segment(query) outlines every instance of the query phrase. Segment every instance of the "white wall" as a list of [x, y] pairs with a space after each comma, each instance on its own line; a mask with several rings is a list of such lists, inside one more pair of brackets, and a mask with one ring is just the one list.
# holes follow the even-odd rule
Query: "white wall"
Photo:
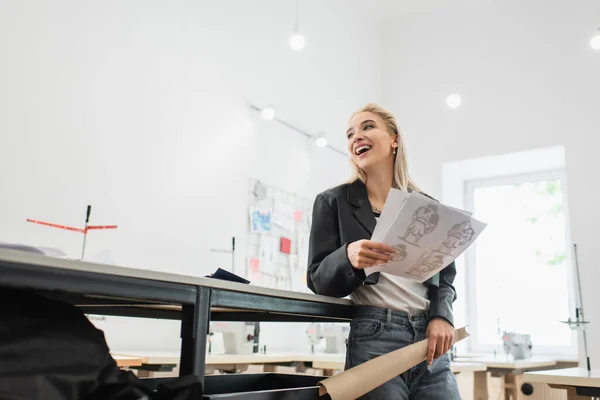
[[[600, 215], [597, 211], [597, 200], [600, 195], [597, 173], [600, 169], [598, 154], [600, 125], [600, 78], [600, 53], [591, 50], [589, 42], [600, 22], [600, 3], [593, 0], [583, 0], [575, 4], [553, 0], [475, 2], [464, 0], [413, 13], [408, 13], [387, 23], [385, 34], [388, 51], [383, 65], [384, 103], [398, 115], [407, 137], [410, 168], [417, 182], [434, 195], [442, 196], [442, 163], [559, 145], [565, 146], [571, 239], [578, 244], [587, 319], [593, 321], [588, 338], [600, 337], [600, 295], [595, 288], [600, 277], [595, 255], [600, 251], [595, 227], [600, 225]], [[446, 96], [456, 92], [462, 95], [463, 105], [454, 111], [445, 105]], [[592, 363], [597, 367], [600, 362], [600, 341], [591, 339], [590, 344]]]
[[[371, 25], [358, 8], [344, 7], [344, 1], [302, 1], [300, 24], [308, 42], [304, 52], [292, 52], [287, 42], [293, 28], [294, 3], [274, 0], [184, 1], [28, 1], [12, 0], [0, 2], [0, 199], [0, 241], [58, 247], [77, 258], [82, 243], [80, 235], [25, 223], [27, 217], [81, 226], [87, 204], [93, 205], [91, 223], [120, 225], [116, 231], [94, 232], [89, 235], [87, 255], [109, 249], [117, 264], [201, 276], [214, 271], [217, 261], [209, 248], [228, 248], [232, 235], [238, 237], [236, 266], [244, 265], [248, 178], [253, 177], [304, 196], [310, 196], [349, 177], [348, 160], [330, 150], [316, 148], [309, 140], [279, 124], [265, 122], [247, 104], [263, 105], [274, 103], [281, 118], [313, 134], [324, 129], [336, 145], [343, 144], [347, 117], [357, 106], [380, 97], [379, 60], [379, 30], [362, 28]], [[173, 325], [134, 323], [142, 334], [138, 346], [178, 346], [178, 339], [172, 340]]]

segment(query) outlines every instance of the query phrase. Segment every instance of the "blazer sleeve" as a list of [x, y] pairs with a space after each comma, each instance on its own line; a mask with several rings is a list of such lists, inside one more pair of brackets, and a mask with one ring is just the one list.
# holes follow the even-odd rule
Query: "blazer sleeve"
[[432, 287], [429, 292], [430, 300], [429, 319], [440, 317], [446, 320], [451, 324], [454, 325], [453, 311], [453, 303], [456, 299], [456, 291], [453, 285], [456, 274], [456, 268], [454, 260], [446, 267], [439, 272], [439, 285], [436, 287]]
[[366, 279], [365, 272], [352, 266], [347, 256], [347, 247], [348, 243], [342, 244], [339, 232], [339, 226], [337, 215], [321, 194], [316, 197], [313, 208], [312, 222], [309, 239], [309, 248], [307, 278], [307, 284], [310, 290], [317, 294], [335, 297], [343, 297], [347, 296]]
[[[437, 286], [432, 287], [429, 293], [430, 300], [429, 319], [439, 317], [447, 320], [450, 324], [454, 325], [453, 310], [453, 302], [457, 299], [456, 291], [453, 285], [457, 273], [454, 260], [446, 267], [439, 272], [439, 281]], [[422, 194], [439, 203], [439, 201], [426, 193], [420, 192]]]

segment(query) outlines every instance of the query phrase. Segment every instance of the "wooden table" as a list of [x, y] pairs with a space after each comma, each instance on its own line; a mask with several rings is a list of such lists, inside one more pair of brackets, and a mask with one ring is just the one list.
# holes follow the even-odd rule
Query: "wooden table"
[[[315, 353], [317, 354], [303, 353], [254, 353], [252, 354], [210, 354], [206, 356], [206, 365], [221, 368], [231, 366], [242, 366], [251, 364], [270, 365], [278, 365], [296, 363], [308, 363], [312, 364], [312, 368], [327, 371], [340, 371], [344, 370], [346, 357], [344, 353], [337, 354]], [[134, 352], [123, 354], [113, 354], [113, 358], [118, 357], [122, 357], [141, 360], [142, 364], [177, 364], [179, 359], [178, 355], [172, 353], [150, 352]], [[482, 363], [463, 363], [451, 362], [451, 371], [456, 374], [478, 372], [486, 371], [486, 365]], [[327, 375], [333, 375], [333, 373], [328, 373]]]
[[[514, 360], [511, 356], [505, 355], [490, 355], [473, 355], [457, 357], [454, 362], [475, 362], [485, 364], [491, 376], [496, 377], [501, 379], [501, 395], [500, 399], [509, 400], [561, 400], [563, 398], [554, 396], [549, 391], [543, 384], [538, 384], [530, 382], [524, 377], [524, 373], [541, 370], [555, 369], [562, 368], [566, 366], [570, 367], [578, 365], [576, 359], [567, 357], [549, 357], [535, 356], [529, 359], [523, 360]], [[529, 383], [533, 385], [534, 393], [530, 396], [526, 396], [521, 390], [523, 383]], [[479, 376], [480, 380], [476, 383], [476, 387], [487, 386], [487, 377]], [[480, 400], [477, 396], [475, 400]]]
[[451, 369], [455, 374], [466, 373], [472, 373], [473, 377], [473, 389], [472, 396], [473, 400], [488, 400], [489, 396], [487, 381], [487, 366], [485, 363], [473, 362], [451, 362]]
[[144, 359], [140, 357], [121, 355], [113, 355], [113, 359], [114, 359], [118, 367], [125, 368], [142, 366], [143, 360]]
[[584, 368], [566, 368], [568, 369], [547, 370], [532, 372], [528, 372], [524, 374], [524, 378], [529, 382], [544, 383], [555, 390], [559, 389], [567, 391], [567, 400], [588, 400], [592, 398], [600, 398], [600, 369], [595, 369], [588, 371]]
[[[286, 353], [279, 353], [227, 354], [210, 354], [206, 356], [206, 372], [211, 374], [214, 370], [233, 371], [245, 371], [248, 365], [264, 365], [264, 372], [274, 372], [277, 366], [286, 365], [295, 365], [300, 369], [304, 369], [303, 364], [308, 364], [311, 368], [324, 370], [324, 375], [332, 375], [335, 370], [340, 370], [344, 369], [345, 354], [334, 354]], [[140, 372], [138, 376], [149, 377], [154, 372], [159, 370], [166, 371], [177, 366], [180, 357], [176, 354], [165, 352], [141, 351], [143, 352], [132, 352], [112, 354], [113, 358], [118, 357], [128, 357], [141, 360], [140, 368], [135, 368]]]

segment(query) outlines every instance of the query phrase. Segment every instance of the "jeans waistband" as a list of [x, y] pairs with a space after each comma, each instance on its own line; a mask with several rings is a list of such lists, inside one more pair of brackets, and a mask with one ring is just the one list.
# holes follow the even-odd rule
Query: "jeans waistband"
[[422, 325], [426, 326], [428, 322], [428, 314], [425, 312], [408, 313], [384, 308], [369, 306], [354, 306], [353, 317], [354, 319], [371, 318], [386, 320], [396, 323], [414, 325]]

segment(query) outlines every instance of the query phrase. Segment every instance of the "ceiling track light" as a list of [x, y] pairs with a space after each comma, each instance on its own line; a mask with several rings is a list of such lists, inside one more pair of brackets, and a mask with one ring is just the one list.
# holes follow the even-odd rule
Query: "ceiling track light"
[[275, 111], [272, 105], [270, 105], [261, 110], [261, 115], [264, 119], [269, 121], [274, 119], [275, 115]]
[[260, 113], [265, 120], [265, 110], [272, 110], [267, 112], [267, 116], [271, 116], [269, 120], [273, 120], [302, 135], [314, 141], [315, 145], [322, 148], [326, 147], [335, 152], [347, 158], [349, 157], [348, 154], [328, 144], [326, 136], [324, 132], [321, 132], [315, 136], [298, 128], [282, 119], [274, 116], [274, 109], [271, 105], [267, 107], [263, 108], [258, 107], [254, 105], [250, 104], [250, 108]]
[[328, 143], [325, 133], [321, 132], [316, 136], [315, 140], [315, 144], [316, 146], [321, 148], [326, 147]]

